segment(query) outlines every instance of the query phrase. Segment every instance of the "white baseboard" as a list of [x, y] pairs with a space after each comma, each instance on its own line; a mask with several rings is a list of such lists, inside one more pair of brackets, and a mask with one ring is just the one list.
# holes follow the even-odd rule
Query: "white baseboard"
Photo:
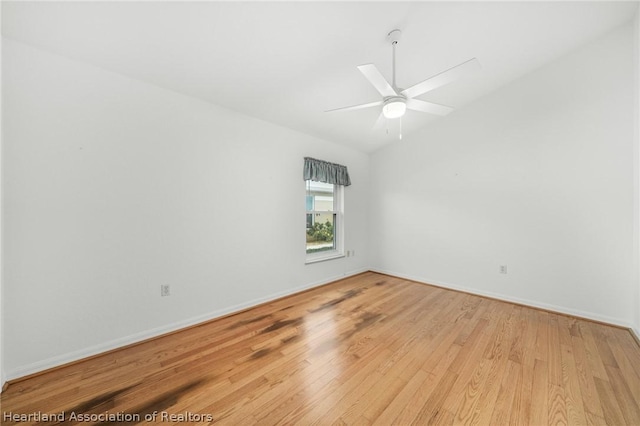
[[20, 367], [7, 372], [6, 377], [2, 377], [2, 382], [15, 380], [23, 377], [90, 357], [129, 345], [137, 343], [188, 327], [231, 314], [268, 302], [355, 275], [368, 271], [368, 267], [343, 273], [345, 274], [338, 276], [334, 276], [280, 292], [205, 314], [151, 329], [82, 349], [53, 357]]
[[[520, 298], [492, 292], [484, 291], [473, 288], [428, 279], [381, 269], [371, 269], [371, 271], [389, 275], [443, 288], [460, 291], [480, 296], [483, 296], [503, 301], [509, 302], [541, 309], [600, 322], [630, 329], [634, 329], [631, 324], [621, 319], [584, 311], [546, 303]], [[638, 330], [633, 331], [638, 335]]]

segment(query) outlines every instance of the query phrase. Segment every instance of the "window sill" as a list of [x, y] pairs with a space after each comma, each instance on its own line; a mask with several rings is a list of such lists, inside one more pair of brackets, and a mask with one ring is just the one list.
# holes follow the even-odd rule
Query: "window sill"
[[307, 255], [305, 262], [305, 264], [311, 264], [330, 260], [345, 257], [344, 253], [339, 252], [335, 251], [332, 251], [327, 253], [315, 254]]

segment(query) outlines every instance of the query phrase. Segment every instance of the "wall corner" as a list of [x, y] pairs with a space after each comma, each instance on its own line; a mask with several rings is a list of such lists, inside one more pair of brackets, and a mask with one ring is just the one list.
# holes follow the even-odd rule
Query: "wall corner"
[[633, 43], [634, 47], [634, 85], [633, 89], [634, 97], [633, 165], [634, 192], [633, 197], [633, 221], [634, 225], [633, 242], [633, 281], [635, 288], [635, 302], [634, 329], [636, 336], [640, 336], [639, 332], [640, 328], [640, 7], [637, 7], [634, 19]]

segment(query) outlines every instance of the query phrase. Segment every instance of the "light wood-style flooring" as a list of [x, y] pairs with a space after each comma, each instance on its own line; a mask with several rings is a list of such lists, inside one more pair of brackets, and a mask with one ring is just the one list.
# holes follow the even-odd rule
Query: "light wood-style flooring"
[[[17, 424], [18, 416], [41, 415], [19, 424], [217, 424], [232, 425], [312, 424], [387, 425], [432, 424], [527, 425], [565, 424], [576, 425], [640, 425], [640, 348], [628, 330], [368, 272], [233, 315], [11, 384], [1, 397], [3, 424]], [[63, 420], [41, 416], [64, 414]]]

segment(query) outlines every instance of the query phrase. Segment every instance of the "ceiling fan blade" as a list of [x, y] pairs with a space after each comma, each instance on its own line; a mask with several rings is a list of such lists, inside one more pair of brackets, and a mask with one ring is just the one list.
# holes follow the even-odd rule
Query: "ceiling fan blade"
[[444, 116], [448, 114], [453, 111], [453, 108], [446, 106], [442, 105], [415, 99], [407, 99], [406, 104], [407, 108], [415, 111], [424, 112], [436, 115]]
[[408, 98], [412, 98], [433, 90], [456, 80], [469, 72], [480, 69], [479, 61], [475, 58], [473, 58], [461, 64], [440, 73], [411, 87], [400, 92]]
[[375, 123], [373, 127], [373, 130], [376, 131], [382, 129], [385, 124], [386, 119], [383, 113], [381, 112]]
[[396, 92], [393, 88], [382, 75], [374, 64], [367, 64], [365, 65], [361, 65], [357, 67], [367, 79], [376, 89], [382, 96], [386, 97], [393, 96], [397, 96]]
[[376, 101], [370, 103], [362, 104], [351, 106], [338, 108], [330, 110], [324, 111], [326, 112], [345, 111], [350, 110], [354, 110], [367, 108], [382, 105], [384, 101]]

